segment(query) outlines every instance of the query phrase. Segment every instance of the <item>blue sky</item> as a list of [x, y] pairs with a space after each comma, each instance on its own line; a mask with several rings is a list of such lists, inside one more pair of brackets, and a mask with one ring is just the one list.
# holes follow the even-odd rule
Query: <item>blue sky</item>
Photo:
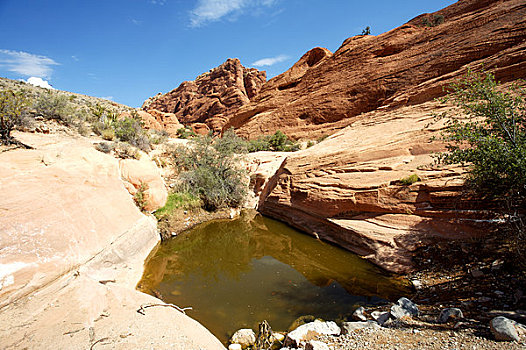
[[269, 78], [285, 71], [310, 49], [319, 46], [335, 51], [347, 37], [360, 34], [363, 28], [369, 25], [374, 36], [399, 26], [421, 13], [432, 12], [452, 4], [454, 0], [355, 1], [351, 0], [0, 0], [0, 76], [15, 79], [41, 78], [58, 89], [106, 98], [135, 107], [140, 106], [145, 99], [159, 92], [166, 92], [233, 57], [239, 58], [243, 65], [266, 70]]

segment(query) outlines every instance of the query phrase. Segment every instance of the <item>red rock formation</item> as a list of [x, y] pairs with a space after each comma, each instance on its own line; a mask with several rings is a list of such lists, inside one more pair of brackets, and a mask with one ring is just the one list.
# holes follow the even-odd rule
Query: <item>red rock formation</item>
[[[359, 119], [360, 115], [380, 108], [391, 109], [406, 105], [413, 105], [431, 100], [443, 94], [443, 88], [465, 73], [468, 68], [478, 67], [482, 64], [495, 71], [497, 78], [505, 82], [526, 77], [526, 3], [522, 0], [462, 0], [434, 14], [424, 14], [395, 29], [378, 36], [355, 36], [347, 39], [332, 56], [328, 50], [317, 48], [309, 51], [288, 71], [268, 81], [250, 103], [241, 107], [224, 127], [234, 127], [243, 135], [253, 138], [263, 134], [270, 134], [279, 129], [296, 138], [314, 138], [322, 134], [329, 134], [350, 124]], [[427, 26], [423, 23], [439, 24], [435, 26]]]
[[225, 63], [197, 77], [195, 81], [184, 82], [177, 88], [166, 94], [153, 97], [144, 102], [142, 109], [147, 110], [155, 109], [167, 113], [173, 113], [182, 124], [189, 125], [196, 123], [204, 123], [211, 129], [219, 132], [229, 116], [241, 106], [248, 103], [258, 92], [266, 80], [266, 73], [253, 68], [244, 68], [238, 59], [228, 59]]

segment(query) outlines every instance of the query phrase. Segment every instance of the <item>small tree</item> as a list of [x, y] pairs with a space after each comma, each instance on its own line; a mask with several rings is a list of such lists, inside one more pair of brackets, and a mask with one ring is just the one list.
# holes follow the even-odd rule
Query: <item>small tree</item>
[[370, 26], [367, 26], [363, 31], [362, 29], [362, 34], [360, 35], [370, 35], [371, 33]]
[[520, 248], [524, 233], [523, 221], [526, 201], [526, 111], [525, 90], [515, 83], [508, 91], [503, 91], [491, 73], [475, 73], [470, 71], [462, 80], [452, 86], [444, 101], [450, 100], [463, 111], [463, 116], [439, 115], [448, 119], [448, 127], [442, 134], [441, 140], [446, 142], [447, 152], [438, 154], [436, 159], [447, 164], [468, 164], [467, 185], [482, 196], [501, 200], [506, 204], [506, 213], [511, 224], [515, 226]]
[[23, 114], [28, 105], [21, 93], [16, 93], [10, 90], [7, 91], [0, 91], [0, 144], [8, 145], [11, 144], [18, 144], [11, 135], [12, 130], [21, 124]]

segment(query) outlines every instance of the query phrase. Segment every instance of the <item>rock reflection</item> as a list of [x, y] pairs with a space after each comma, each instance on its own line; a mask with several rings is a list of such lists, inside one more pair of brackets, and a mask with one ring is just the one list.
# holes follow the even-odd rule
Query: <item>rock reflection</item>
[[392, 300], [407, 293], [404, 282], [391, 277], [357, 256], [329, 244], [318, 241], [283, 224], [247, 211], [240, 219], [232, 221], [214, 221], [199, 226], [170, 241], [159, 246], [146, 263], [145, 273], [139, 285], [139, 289], [150, 294], [161, 295], [164, 300], [182, 306], [192, 306], [195, 310], [189, 314], [201, 322], [223, 341], [227, 339], [228, 333], [242, 327], [253, 327], [266, 318], [274, 329], [286, 329], [293, 320], [299, 316], [309, 314], [327, 318], [336, 318], [351, 312], [356, 305], [377, 303], [386, 299]]

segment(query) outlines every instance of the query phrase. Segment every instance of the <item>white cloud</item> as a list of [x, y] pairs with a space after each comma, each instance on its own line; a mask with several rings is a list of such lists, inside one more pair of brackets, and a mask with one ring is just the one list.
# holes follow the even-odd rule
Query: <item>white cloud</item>
[[100, 98], [112, 101], [114, 100], [114, 97], [112, 96], [102, 96], [104, 97], [100, 97]]
[[55, 89], [48, 83], [49, 82], [38, 77], [31, 77], [27, 79], [27, 83], [28, 83], [32, 85], [48, 89]]
[[165, 5], [166, 1], [167, 0], [150, 0], [150, 4], [151, 3], [155, 5]]
[[71, 57], [74, 61], [78, 62], [79, 60], [79, 58], [77, 56], [73, 55]]
[[52, 66], [60, 64], [45, 56], [36, 55], [26, 52], [0, 49], [0, 67], [5, 67], [8, 71], [17, 73], [21, 75], [31, 77], [31, 76], [45, 78], [49, 78], [53, 72]]
[[278, 0], [198, 0], [197, 6], [190, 12], [190, 27], [199, 27], [226, 17], [231, 20], [248, 9], [254, 10], [260, 10], [266, 7], [270, 7], [276, 4]]
[[278, 55], [278, 56], [260, 59], [252, 63], [252, 65], [256, 67], [271, 66], [278, 63], [283, 62], [289, 59], [289, 56], [283, 55]]

